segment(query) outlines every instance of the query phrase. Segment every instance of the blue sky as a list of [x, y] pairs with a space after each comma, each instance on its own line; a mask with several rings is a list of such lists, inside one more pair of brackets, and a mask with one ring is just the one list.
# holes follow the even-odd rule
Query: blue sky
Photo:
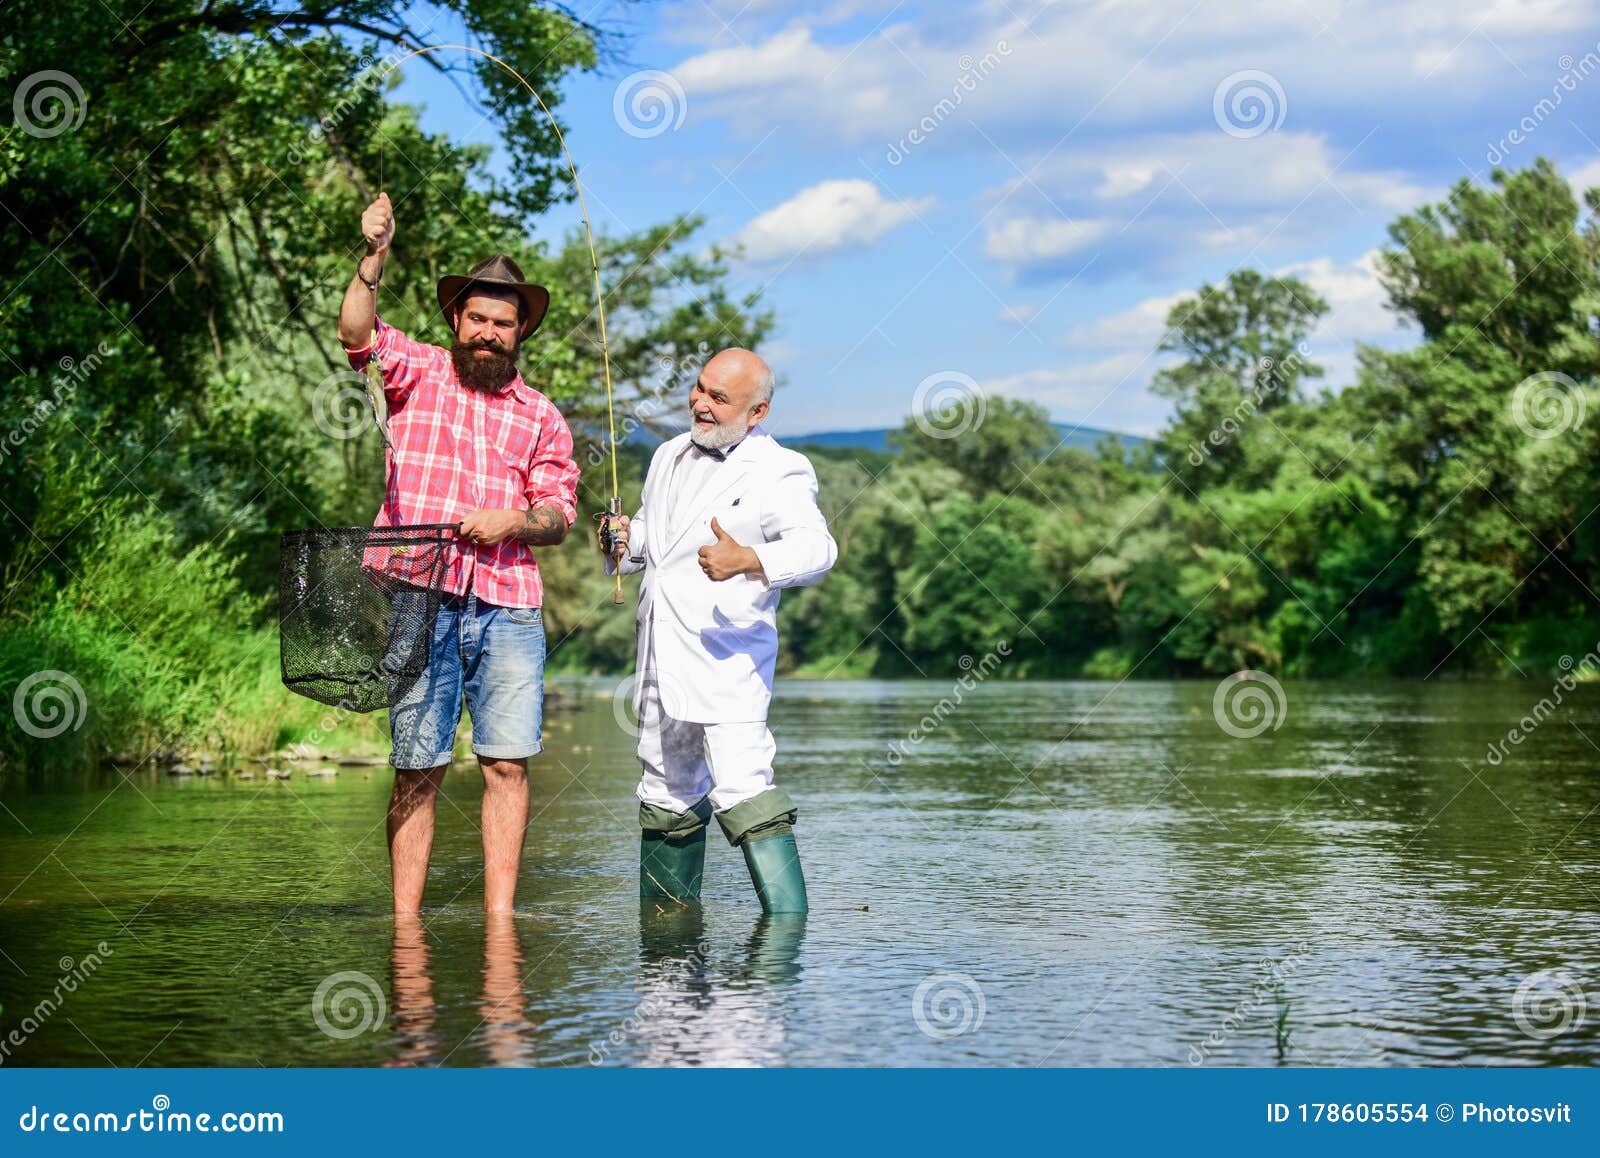
[[[1462, 0], [1458, 3], [1378, 4], [1336, 0], [908, 3], [885, 0], [696, 0], [635, 4], [577, 2], [582, 16], [625, 34], [626, 61], [567, 82], [560, 110], [598, 229], [635, 230], [691, 210], [708, 216], [702, 240], [741, 240], [748, 255], [734, 270], [737, 289], [763, 288], [779, 326], [764, 352], [783, 382], [769, 425], [779, 434], [899, 424], [930, 375], [967, 375], [988, 395], [1037, 400], [1059, 421], [1150, 434], [1163, 424], [1168, 406], [1147, 391], [1166, 309], [1178, 296], [1243, 265], [1302, 276], [1334, 304], [1312, 345], [1336, 389], [1351, 380], [1356, 341], [1399, 347], [1415, 339], [1386, 312], [1369, 261], [1396, 215], [1445, 196], [1454, 181], [1549, 156], [1576, 182], [1600, 186], [1600, 6], [1580, 0]], [[424, 125], [463, 141], [495, 141], [494, 131], [456, 90], [414, 61], [397, 96], [426, 106]], [[529, 226], [553, 238], [578, 220], [565, 208]], [[458, 31], [441, 22], [431, 36], [454, 40]]]

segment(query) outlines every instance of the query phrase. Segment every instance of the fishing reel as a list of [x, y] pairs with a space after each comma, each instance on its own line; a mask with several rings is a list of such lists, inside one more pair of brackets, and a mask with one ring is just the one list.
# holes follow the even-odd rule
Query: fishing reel
[[613, 603], [619, 605], [624, 602], [621, 578], [621, 561], [628, 549], [627, 540], [618, 533], [618, 521], [622, 518], [620, 496], [613, 496], [609, 502], [608, 511], [594, 515], [599, 524], [598, 534], [602, 551], [616, 562]]
[[617, 531], [617, 520], [621, 518], [620, 497], [612, 497], [607, 512], [597, 513], [594, 517], [599, 524], [599, 533], [602, 552], [610, 557], [620, 559], [627, 549], [627, 542]]

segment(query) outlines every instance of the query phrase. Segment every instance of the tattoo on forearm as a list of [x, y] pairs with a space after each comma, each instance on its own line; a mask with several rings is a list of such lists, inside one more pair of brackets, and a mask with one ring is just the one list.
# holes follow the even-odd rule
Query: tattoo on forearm
[[554, 507], [540, 507], [525, 513], [525, 524], [516, 536], [520, 541], [531, 546], [560, 544], [569, 532], [565, 516]]

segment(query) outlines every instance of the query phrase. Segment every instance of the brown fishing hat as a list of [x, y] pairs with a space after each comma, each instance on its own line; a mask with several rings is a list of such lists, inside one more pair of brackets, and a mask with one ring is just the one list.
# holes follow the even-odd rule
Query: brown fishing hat
[[526, 282], [520, 268], [512, 258], [504, 254], [496, 254], [475, 265], [464, 275], [449, 275], [440, 279], [437, 285], [437, 297], [441, 310], [448, 316], [470, 287], [481, 285], [515, 292], [522, 300], [525, 308], [521, 338], [526, 339], [538, 328], [548, 309], [550, 294], [545, 287]]

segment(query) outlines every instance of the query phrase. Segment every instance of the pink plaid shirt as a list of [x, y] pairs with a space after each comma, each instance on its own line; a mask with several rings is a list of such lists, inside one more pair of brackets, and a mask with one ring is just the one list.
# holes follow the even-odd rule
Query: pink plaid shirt
[[[360, 370], [375, 353], [381, 366], [393, 447], [386, 452], [388, 490], [375, 526], [457, 523], [472, 510], [557, 508], [571, 525], [577, 518], [576, 489], [579, 476], [570, 430], [556, 406], [517, 375], [499, 394], [489, 395], [463, 387], [457, 380], [449, 350], [415, 341], [378, 319], [372, 343], [346, 352], [353, 367]], [[474, 593], [480, 600], [503, 607], [528, 608], [543, 606], [543, 581], [532, 549], [514, 538], [489, 547], [458, 541], [447, 564], [445, 588], [455, 594]]]

